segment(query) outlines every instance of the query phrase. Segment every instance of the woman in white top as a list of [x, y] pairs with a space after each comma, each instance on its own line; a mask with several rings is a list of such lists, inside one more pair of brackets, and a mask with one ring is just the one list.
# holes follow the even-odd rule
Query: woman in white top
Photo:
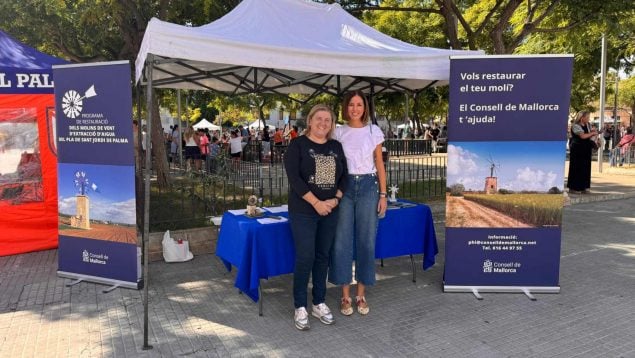
[[342, 294], [340, 310], [342, 314], [348, 316], [353, 313], [350, 285], [352, 281], [352, 265], [354, 251], [356, 255], [355, 264], [355, 278], [357, 282], [357, 289], [355, 301], [359, 314], [368, 315], [369, 309], [365, 296], [365, 287], [375, 283], [375, 243], [378, 221], [378, 217], [383, 217], [387, 206], [386, 193], [386, 177], [382, 154], [383, 133], [379, 127], [369, 123], [369, 115], [368, 104], [362, 91], [353, 91], [344, 97], [342, 105], [342, 114], [347, 124], [336, 129], [334, 138], [342, 143], [348, 167], [347, 189], [339, 205], [338, 223], [329, 272], [329, 282], [342, 286]]
[[231, 137], [229, 141], [230, 149], [230, 156], [232, 160], [234, 169], [238, 169], [238, 162], [240, 161], [242, 153], [242, 136], [240, 135], [240, 131], [237, 129], [231, 132]]
[[184, 134], [185, 144], [185, 159], [188, 161], [190, 170], [200, 170], [200, 159], [199, 136], [197, 132], [191, 126], [186, 129]]

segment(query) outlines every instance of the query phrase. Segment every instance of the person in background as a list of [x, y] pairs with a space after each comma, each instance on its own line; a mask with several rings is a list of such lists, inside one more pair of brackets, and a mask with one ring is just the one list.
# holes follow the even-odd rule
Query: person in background
[[288, 204], [290, 225], [296, 252], [293, 285], [294, 308], [294, 322], [297, 329], [306, 331], [310, 328], [307, 309], [307, 287], [312, 274], [312, 304], [311, 314], [325, 324], [329, 325], [335, 322], [329, 307], [325, 304], [326, 284], [329, 260], [338, 220], [338, 204], [346, 188], [347, 177], [346, 160], [341, 144], [331, 138], [335, 126], [333, 113], [326, 105], [315, 105], [308, 114], [308, 126], [303, 135], [290, 143], [284, 159], [284, 163], [290, 186]]
[[240, 135], [240, 130], [235, 130], [231, 132], [231, 137], [229, 140], [230, 152], [230, 156], [232, 160], [234, 169], [237, 169], [239, 164], [237, 163], [240, 161], [242, 153], [242, 138]]
[[265, 159], [270, 158], [270, 154], [271, 150], [270, 147], [270, 143], [271, 139], [268, 126], [264, 126], [266, 127], [262, 130], [262, 137], [261, 142], [262, 150], [262, 154]]
[[619, 166], [623, 166], [625, 159], [625, 158], [629, 153], [630, 146], [634, 143], [635, 143], [635, 137], [632, 132], [632, 128], [628, 127], [626, 130], [625, 134], [621, 139], [617, 146], [617, 147], [621, 148], [620, 149], [621, 158]]
[[199, 129], [198, 132], [200, 155], [200, 162], [204, 163], [206, 169], [207, 168], [209, 167], [208, 160], [209, 148], [209, 144], [210, 142], [207, 135], [203, 129]]
[[274, 134], [274, 146], [282, 146], [284, 143], [284, 137], [282, 128], [277, 128]]
[[591, 182], [591, 159], [594, 146], [593, 138], [597, 137], [598, 133], [596, 129], [591, 127], [589, 123], [590, 113], [586, 111], [582, 111], [577, 114], [576, 119], [571, 128], [570, 155], [570, 161], [567, 181], [567, 185], [569, 192], [574, 194], [589, 193]]
[[274, 146], [272, 150], [272, 163], [276, 160], [280, 160], [282, 157], [284, 141], [284, 137], [283, 130], [282, 128], [277, 128], [274, 134], [273, 138]]
[[293, 140], [293, 139], [297, 138], [298, 134], [298, 127], [294, 125], [289, 133], [289, 141]]
[[216, 171], [217, 158], [220, 154], [221, 149], [219, 140], [218, 138], [214, 136], [209, 144], [209, 150], [208, 171], [211, 173], [215, 173]]
[[607, 151], [610, 149], [610, 142], [612, 138], [613, 134], [613, 128], [609, 123], [605, 123], [604, 127], [601, 132], [602, 132], [602, 135], [604, 143], [604, 150]]
[[197, 131], [195, 131], [191, 126], [186, 129], [184, 134], [185, 146], [185, 158], [188, 164], [188, 168], [185, 170], [200, 170], [200, 157], [199, 136]]
[[432, 139], [431, 146], [432, 144], [432, 152], [435, 153], [437, 152], [437, 142], [440, 131], [437, 125], [435, 124], [433, 124], [431, 129], [430, 132]]
[[168, 140], [170, 143], [170, 157], [172, 162], [177, 162], [176, 158], [177, 158], [178, 155], [181, 142], [181, 135], [180, 133], [178, 124], [175, 124], [172, 128], [172, 130]]
[[338, 223], [329, 272], [329, 282], [342, 286], [342, 293], [340, 309], [342, 314], [348, 316], [353, 313], [350, 285], [352, 281], [352, 263], [355, 252], [355, 278], [357, 282], [357, 292], [355, 298], [358, 314], [365, 315], [369, 313], [369, 307], [365, 298], [366, 286], [375, 285], [375, 245], [378, 222], [378, 218], [384, 215], [387, 207], [386, 176], [382, 155], [382, 146], [384, 135], [379, 127], [369, 122], [369, 109], [367, 100], [361, 91], [354, 91], [344, 96], [341, 112], [347, 124], [336, 129], [334, 138], [341, 142], [346, 156], [348, 170], [347, 189], [340, 203]]

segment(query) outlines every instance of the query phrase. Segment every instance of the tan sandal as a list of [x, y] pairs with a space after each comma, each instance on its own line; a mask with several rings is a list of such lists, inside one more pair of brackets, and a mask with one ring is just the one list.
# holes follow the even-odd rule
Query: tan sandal
[[351, 297], [342, 297], [341, 300], [340, 311], [342, 315], [349, 316], [353, 314], [352, 301]]
[[367, 315], [369, 312], [369, 307], [365, 298], [365, 296], [356, 296], [356, 304], [358, 313], [362, 315]]

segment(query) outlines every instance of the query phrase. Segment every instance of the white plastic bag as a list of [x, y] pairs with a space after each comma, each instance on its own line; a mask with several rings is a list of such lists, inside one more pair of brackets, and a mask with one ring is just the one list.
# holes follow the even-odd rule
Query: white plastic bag
[[167, 230], [164, 234], [162, 242], [163, 254], [164, 260], [167, 262], [183, 262], [191, 260], [193, 256], [189, 249], [189, 241], [185, 240], [181, 240], [180, 243], [171, 238], [169, 230]]

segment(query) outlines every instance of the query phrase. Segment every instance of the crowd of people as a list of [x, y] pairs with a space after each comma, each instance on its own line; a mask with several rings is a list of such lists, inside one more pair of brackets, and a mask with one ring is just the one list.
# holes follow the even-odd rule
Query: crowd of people
[[235, 128], [220, 130], [210, 130], [206, 128], [195, 129], [191, 126], [187, 127], [183, 133], [177, 123], [164, 132], [165, 144], [169, 162], [179, 162], [179, 150], [182, 150], [186, 171], [203, 171], [214, 172], [215, 159], [224, 151], [235, 162], [241, 161], [246, 146], [254, 141], [260, 141], [263, 158], [268, 160], [273, 155], [276, 147], [286, 146], [290, 141], [298, 136], [298, 126], [291, 126], [285, 131], [282, 127], [272, 130], [268, 128], [262, 129], [248, 129], [241, 125]]

